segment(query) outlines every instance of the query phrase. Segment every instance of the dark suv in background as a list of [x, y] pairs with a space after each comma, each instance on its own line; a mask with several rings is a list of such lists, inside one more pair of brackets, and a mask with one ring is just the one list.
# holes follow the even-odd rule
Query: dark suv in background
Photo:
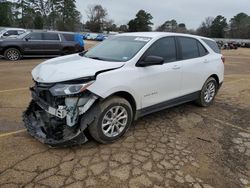
[[52, 56], [65, 55], [80, 52], [84, 50], [83, 41], [79, 43], [79, 37], [76, 37], [80, 34], [64, 32], [36, 31], [34, 32], [28, 32], [23, 34], [19, 36], [15, 39], [8, 39], [0, 40], [0, 55], [4, 56], [8, 60], [14, 61], [18, 60], [23, 57], [34, 56]]

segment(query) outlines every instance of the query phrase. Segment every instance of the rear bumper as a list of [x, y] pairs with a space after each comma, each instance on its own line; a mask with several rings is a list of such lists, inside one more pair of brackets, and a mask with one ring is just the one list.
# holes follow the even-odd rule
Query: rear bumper
[[[24, 124], [29, 134], [40, 141], [41, 142], [45, 144], [47, 144], [53, 147], [63, 147], [76, 145], [80, 145], [88, 141], [87, 137], [85, 136], [83, 131], [81, 129], [73, 130], [62, 124], [55, 125], [53, 121], [49, 122], [52, 124], [45, 126], [44, 120], [43, 122], [42, 117], [42, 113], [46, 113], [46, 112], [39, 110], [38, 111], [39, 107], [34, 101], [32, 101], [27, 109], [23, 114], [23, 118]], [[54, 127], [57, 126], [56, 129], [60, 129], [58, 131], [52, 130], [53, 125]]]

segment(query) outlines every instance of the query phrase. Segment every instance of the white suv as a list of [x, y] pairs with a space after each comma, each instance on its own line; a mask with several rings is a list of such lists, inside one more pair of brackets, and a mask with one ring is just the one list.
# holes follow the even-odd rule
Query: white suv
[[84, 133], [88, 130], [91, 136], [97, 141], [103, 143], [109, 143], [118, 139], [127, 131], [133, 120], [153, 112], [194, 100], [201, 106], [209, 106], [213, 101], [215, 96], [223, 81], [224, 75], [224, 59], [215, 41], [204, 37], [173, 33], [146, 32], [148, 33], [127, 33], [118, 35], [99, 44], [88, 51], [82, 53], [51, 59], [37, 66], [31, 73], [36, 84], [31, 88], [33, 100], [24, 114], [24, 121], [29, 133], [43, 142], [53, 146], [79, 144], [83, 143], [88, 140]]

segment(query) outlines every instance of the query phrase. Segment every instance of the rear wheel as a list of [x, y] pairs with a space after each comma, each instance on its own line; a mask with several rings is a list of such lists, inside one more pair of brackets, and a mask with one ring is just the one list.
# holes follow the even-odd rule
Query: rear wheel
[[73, 53], [72, 48], [64, 48], [62, 54], [65, 55], [69, 55]]
[[196, 101], [196, 102], [199, 106], [206, 107], [212, 104], [214, 100], [216, 93], [217, 93], [218, 85], [217, 81], [212, 77], [210, 77], [205, 83], [203, 86], [203, 87], [200, 93], [199, 97]]
[[133, 112], [131, 106], [128, 101], [122, 98], [118, 97], [111, 97], [100, 104], [101, 108], [101, 111], [94, 122], [90, 125], [89, 126], [89, 131], [92, 137], [97, 141], [101, 143], [110, 143], [115, 141], [124, 135], [128, 129], [132, 122], [133, 116]]
[[10, 48], [6, 50], [5, 49], [4, 55], [5, 59], [12, 61], [16, 61], [20, 59], [21, 58], [21, 54], [19, 50], [15, 48]]
[[75, 53], [75, 48], [71, 47], [67, 47], [63, 49], [62, 54], [63, 55], [69, 55]]

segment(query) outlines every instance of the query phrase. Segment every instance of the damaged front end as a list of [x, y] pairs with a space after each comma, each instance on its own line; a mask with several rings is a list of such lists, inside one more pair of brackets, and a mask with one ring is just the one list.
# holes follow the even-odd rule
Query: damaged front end
[[93, 82], [88, 82], [84, 84], [67, 83], [53, 84], [48, 84], [40, 83], [36, 82], [34, 87], [31, 88], [32, 97], [32, 101], [27, 109], [24, 113], [23, 117], [24, 123], [30, 135], [36, 138], [42, 142], [51, 146], [67, 146], [71, 145], [82, 144], [88, 140], [84, 134], [84, 130], [88, 126], [81, 123], [81, 119], [87, 111], [88, 111], [98, 98], [98, 97], [85, 89]]

